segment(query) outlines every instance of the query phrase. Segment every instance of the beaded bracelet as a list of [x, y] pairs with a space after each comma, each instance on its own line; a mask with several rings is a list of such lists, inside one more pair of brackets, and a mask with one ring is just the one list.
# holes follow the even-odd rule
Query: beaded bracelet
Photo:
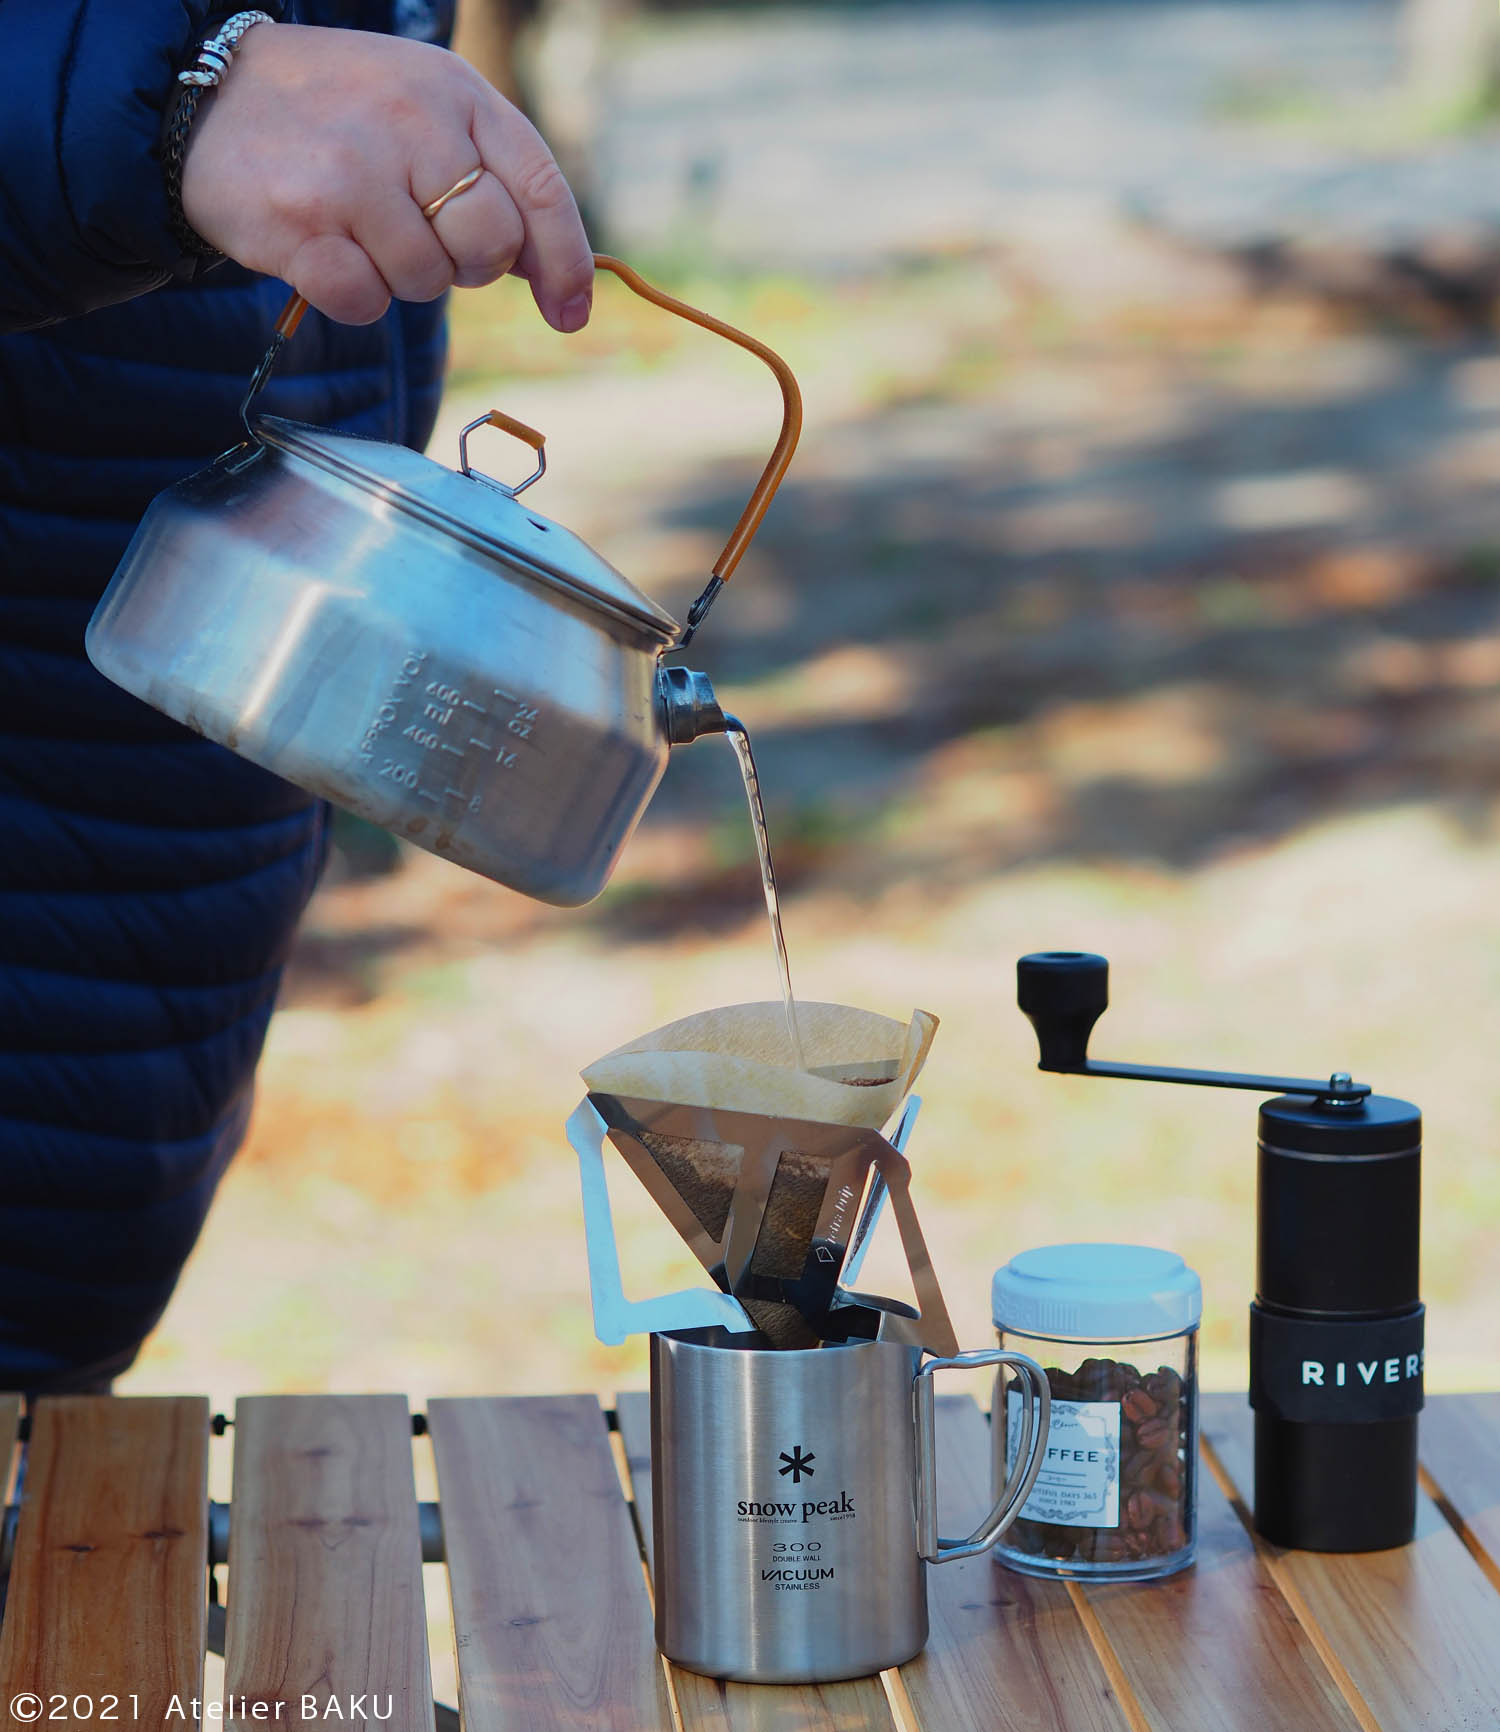
[[171, 232], [185, 252], [205, 257], [219, 257], [218, 250], [202, 238], [187, 221], [181, 205], [181, 181], [187, 138], [204, 92], [217, 86], [225, 75], [240, 40], [255, 24], [275, 22], [270, 13], [251, 9], [234, 15], [198, 46], [194, 64], [177, 74], [178, 91], [163, 136], [163, 170]]

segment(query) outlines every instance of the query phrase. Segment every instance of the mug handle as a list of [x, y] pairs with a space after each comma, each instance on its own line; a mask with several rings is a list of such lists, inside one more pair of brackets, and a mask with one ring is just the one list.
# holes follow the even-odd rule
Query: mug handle
[[[977, 1555], [989, 1549], [1017, 1516], [1029, 1496], [1041, 1468], [1050, 1422], [1050, 1389], [1045, 1372], [1034, 1359], [1009, 1350], [989, 1349], [929, 1360], [918, 1370], [914, 1382], [917, 1458], [917, 1531], [919, 1556], [934, 1565]], [[938, 1536], [934, 1373], [947, 1368], [964, 1369], [1001, 1365], [1013, 1366], [1030, 1387], [1032, 1399], [1022, 1401], [1023, 1426], [1015, 1465], [983, 1522], [966, 1540], [953, 1540]], [[1041, 1411], [1034, 1416], [1034, 1403]]]

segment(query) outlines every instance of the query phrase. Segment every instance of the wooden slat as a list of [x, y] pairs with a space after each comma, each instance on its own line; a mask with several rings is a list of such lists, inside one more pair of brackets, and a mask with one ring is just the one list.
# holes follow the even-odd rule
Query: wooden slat
[[[819, 1685], [752, 1686], [710, 1679], [674, 1666], [670, 1673], [684, 1732], [711, 1727], [717, 1732], [891, 1732], [893, 1720], [885, 1691], [877, 1677]], [[639, 1518], [649, 1561], [652, 1545], [649, 1396], [636, 1392], [617, 1396], [617, 1412]]]
[[433, 1720], [409, 1411], [400, 1395], [270, 1396], [243, 1398], [236, 1405], [225, 1655], [227, 1696], [268, 1703], [275, 1727], [368, 1726], [372, 1732], [432, 1732]]
[[1360, 1732], [1358, 1722], [1291, 1609], [1279, 1593], [1242, 1522], [1206, 1466], [1198, 1484], [1198, 1548], [1194, 1566], [1160, 1582], [1092, 1584], [1080, 1588], [1149, 1725], [1184, 1732]]
[[[1416, 1538], [1407, 1546], [1381, 1552], [1340, 1554], [1288, 1551], [1263, 1545], [1273, 1576], [1332, 1669], [1343, 1669], [1367, 1724], [1389, 1732], [1449, 1732], [1500, 1725], [1500, 1597], [1429, 1498], [1420, 1494]], [[1253, 1500], [1252, 1416], [1239, 1395], [1203, 1398], [1202, 1431], [1249, 1509]]]
[[635, 1534], [597, 1400], [581, 1397], [439, 1399], [429, 1404], [428, 1423], [436, 1455], [459, 1668], [460, 1706], [465, 1732], [530, 1731], [664, 1732], [671, 1725], [664, 1676], [654, 1645], [649, 1605]]
[[[73, 1699], [93, 1697], [96, 1719], [104, 1696], [119, 1696], [114, 1715], [134, 1728], [183, 1728], [193, 1697], [201, 1697], [206, 1596], [208, 1408], [206, 1398], [73, 1396], [42, 1399], [34, 1411], [4, 1628], [0, 1635], [0, 1728], [30, 1723], [12, 1712], [17, 1696], [31, 1691], [48, 1702], [47, 1728], [85, 1724], [89, 1715], [72, 1716]], [[53, 1719], [53, 1695], [66, 1696], [68, 1706]]]
[[[928, 1568], [931, 1635], [925, 1652], [900, 1671], [919, 1724], [926, 1728], [985, 1728], [987, 1732], [1122, 1732], [1133, 1720], [1117, 1694], [1118, 1678], [1111, 1655], [1099, 1653], [1063, 1582], [1028, 1577], [1006, 1569], [990, 1555]], [[990, 1507], [990, 1433], [982, 1413], [969, 1397], [938, 1397], [939, 1500], [943, 1533], [972, 1531]]]
[[1493, 1585], [1500, 1589], [1500, 1393], [1429, 1396], [1419, 1424], [1419, 1452], [1423, 1466], [1441, 1497], [1461, 1524], [1466, 1545], [1477, 1554]]

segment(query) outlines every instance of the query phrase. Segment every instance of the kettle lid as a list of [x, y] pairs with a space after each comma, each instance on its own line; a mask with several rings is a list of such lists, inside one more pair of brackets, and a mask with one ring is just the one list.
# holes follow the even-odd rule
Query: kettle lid
[[275, 416], [256, 415], [251, 424], [255, 438], [336, 475], [439, 530], [452, 535], [550, 585], [607, 611], [671, 644], [681, 634], [679, 623], [573, 532], [535, 512], [501, 484], [475, 472], [457, 472], [403, 445], [324, 429]]

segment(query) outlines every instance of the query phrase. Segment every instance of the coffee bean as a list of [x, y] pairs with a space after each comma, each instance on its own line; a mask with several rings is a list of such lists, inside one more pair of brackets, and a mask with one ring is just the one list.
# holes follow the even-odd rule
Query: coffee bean
[[1175, 1403], [1181, 1392], [1181, 1380], [1177, 1372], [1169, 1367], [1160, 1367], [1143, 1380], [1145, 1388], [1154, 1398]]
[[1045, 1554], [1059, 1560], [1066, 1560], [1075, 1554], [1080, 1533], [1089, 1530], [1080, 1530], [1061, 1524], [1050, 1524], [1043, 1525], [1043, 1550]]
[[1120, 1480], [1125, 1491], [1137, 1489], [1153, 1476], [1156, 1463], [1155, 1458], [1149, 1451], [1136, 1450], [1122, 1456]]
[[1138, 1422], [1152, 1418], [1158, 1413], [1158, 1403], [1141, 1387], [1130, 1391], [1123, 1397], [1122, 1406], [1124, 1414], [1133, 1421]]

